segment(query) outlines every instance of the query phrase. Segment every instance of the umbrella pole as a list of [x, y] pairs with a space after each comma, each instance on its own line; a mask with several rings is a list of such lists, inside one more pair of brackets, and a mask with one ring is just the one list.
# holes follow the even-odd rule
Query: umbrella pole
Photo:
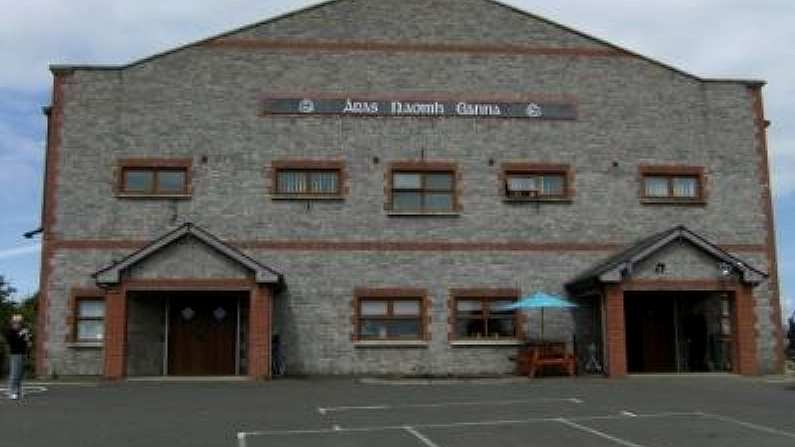
[[541, 343], [545, 342], [544, 341], [544, 309], [542, 306], [541, 311]]

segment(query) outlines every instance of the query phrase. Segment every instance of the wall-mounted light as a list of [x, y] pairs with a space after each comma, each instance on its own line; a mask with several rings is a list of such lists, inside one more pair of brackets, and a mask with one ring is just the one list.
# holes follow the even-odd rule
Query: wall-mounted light
[[723, 262], [719, 262], [721, 263], [718, 263], [718, 267], [719, 275], [724, 278], [729, 277], [732, 273], [732, 266], [727, 263]]

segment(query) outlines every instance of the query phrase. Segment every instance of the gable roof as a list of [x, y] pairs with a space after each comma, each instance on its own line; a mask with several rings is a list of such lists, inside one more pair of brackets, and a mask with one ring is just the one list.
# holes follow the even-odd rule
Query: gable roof
[[648, 258], [675, 241], [686, 241], [718, 261], [726, 264], [739, 273], [739, 279], [748, 284], [755, 285], [767, 278], [768, 274], [752, 267], [747, 263], [732, 255], [685, 227], [680, 225], [641, 240], [600, 262], [591, 268], [582, 273], [566, 284], [566, 289], [575, 290], [597, 283], [617, 283], [622, 281], [626, 275], [631, 273], [636, 264]]
[[[54, 73], [76, 70], [123, 70], [193, 47], [208, 43], [214, 40], [293, 17], [314, 10], [326, 7], [334, 4], [352, 0], [326, 0], [315, 4], [267, 19], [243, 26], [180, 46], [120, 65], [84, 65], [52, 64], [49, 68]], [[767, 83], [763, 80], [753, 79], [737, 79], [703, 78], [653, 58], [645, 56], [581, 31], [577, 30], [544, 17], [536, 15], [498, 0], [483, 0], [527, 17], [547, 24], [567, 32], [574, 34], [610, 48], [617, 51], [640, 59], [697, 81], [706, 82], [725, 82], [745, 84], [751, 86], [761, 86]]]
[[192, 237], [244, 267], [254, 272], [254, 281], [260, 284], [274, 284], [278, 287], [283, 286], [283, 275], [264, 265], [221, 240], [205, 230], [191, 223], [186, 223], [181, 226], [159, 238], [146, 246], [134, 252], [123, 259], [108, 266], [98, 271], [92, 275], [98, 284], [106, 285], [120, 283], [122, 272], [139, 263], [183, 238]]

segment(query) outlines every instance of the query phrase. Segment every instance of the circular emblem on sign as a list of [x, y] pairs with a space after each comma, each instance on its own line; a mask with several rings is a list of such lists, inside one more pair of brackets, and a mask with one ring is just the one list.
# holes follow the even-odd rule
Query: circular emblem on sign
[[535, 103], [531, 103], [527, 106], [526, 111], [527, 115], [532, 118], [537, 118], [542, 116], [542, 110], [540, 106]]
[[313, 101], [309, 99], [302, 99], [299, 103], [299, 111], [302, 113], [313, 113], [315, 110], [315, 105]]

